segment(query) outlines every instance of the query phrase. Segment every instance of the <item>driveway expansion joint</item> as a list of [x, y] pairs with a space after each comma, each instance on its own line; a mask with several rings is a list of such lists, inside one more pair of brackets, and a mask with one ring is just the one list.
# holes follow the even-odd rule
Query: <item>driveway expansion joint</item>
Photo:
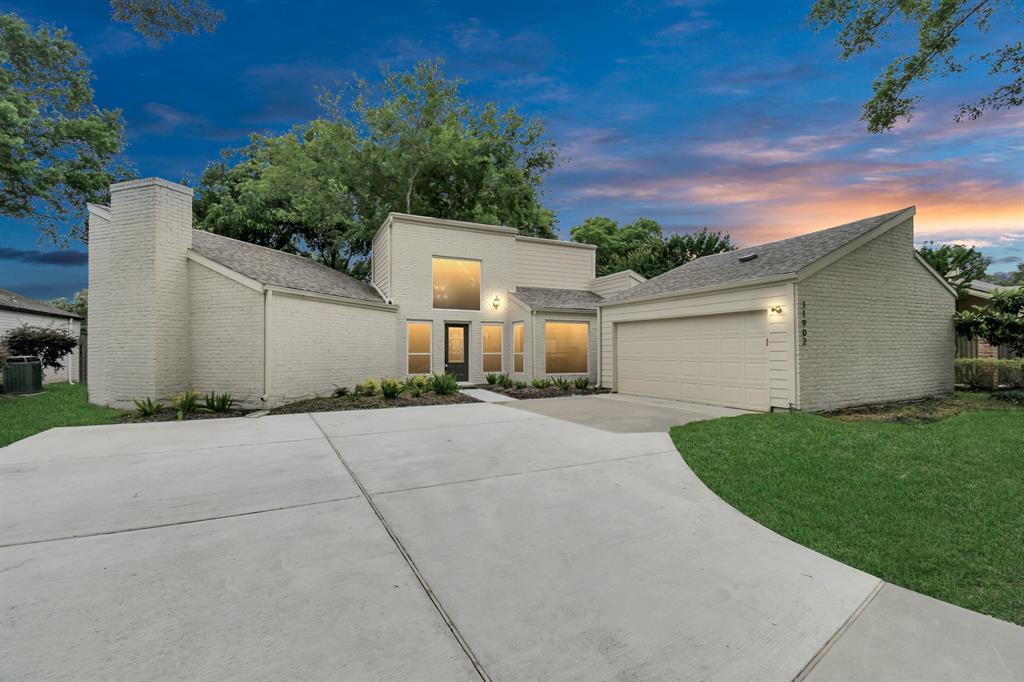
[[112, 535], [209, 522], [273, 512], [304, 508], [348, 500], [359, 499], [358, 495], [348, 496], [272, 508], [254, 510], [230, 514], [157, 524], [104, 531], [78, 534], [3, 544], [0, 544], [0, 549], [21, 546]]
[[462, 649], [477, 673], [484, 682], [491, 682], [491, 678], [486, 671], [450, 615], [442, 604], [417, 566], [410, 554], [373, 500], [371, 495], [317, 420], [313, 413], [308, 413], [310, 418], [323, 435], [342, 465], [350, 475], [380, 523], [389, 536], [431, 602]]
[[884, 580], [879, 580], [877, 584], [863, 601], [850, 615], [830, 639], [820, 649], [794, 679], [793, 682], [803, 682], [832, 648], [843, 636], [877, 596], [886, 584]]

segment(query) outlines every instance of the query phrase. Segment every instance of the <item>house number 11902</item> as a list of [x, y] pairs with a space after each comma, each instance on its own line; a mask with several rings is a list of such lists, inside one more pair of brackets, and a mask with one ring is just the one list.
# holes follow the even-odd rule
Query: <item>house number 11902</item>
[[807, 345], [807, 330], [806, 307], [806, 301], [801, 301], [801, 345]]

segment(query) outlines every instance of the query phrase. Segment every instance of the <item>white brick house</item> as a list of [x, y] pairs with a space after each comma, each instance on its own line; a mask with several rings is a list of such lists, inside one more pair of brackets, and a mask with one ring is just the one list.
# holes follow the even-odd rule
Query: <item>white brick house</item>
[[[82, 319], [79, 315], [62, 310], [46, 303], [29, 298], [12, 291], [0, 289], [0, 340], [11, 330], [24, 325], [36, 327], [55, 328], [66, 331], [76, 339], [80, 339]], [[43, 368], [43, 384], [56, 382], [77, 383], [80, 370], [80, 352], [78, 346], [60, 361], [62, 365], [61, 369]]]
[[596, 278], [594, 246], [522, 236], [512, 228], [392, 213], [373, 239], [371, 282], [361, 282], [311, 260], [191, 229], [191, 189], [157, 178], [113, 185], [111, 207], [90, 206], [90, 400], [120, 406], [145, 396], [166, 399], [186, 389], [229, 392], [245, 405], [272, 405], [374, 378], [447, 371], [470, 383], [482, 382], [486, 373], [507, 373], [520, 380], [553, 375], [589, 378], [623, 392], [761, 409], [792, 406], [813, 409], [946, 392], [952, 388], [952, 292], [914, 253], [912, 242], [912, 209], [737, 252], [702, 258], [648, 281], [630, 270]]

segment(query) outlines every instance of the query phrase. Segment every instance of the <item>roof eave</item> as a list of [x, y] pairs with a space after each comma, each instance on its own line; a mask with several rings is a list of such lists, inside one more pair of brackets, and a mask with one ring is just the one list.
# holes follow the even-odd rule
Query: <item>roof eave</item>
[[792, 281], [797, 279], [797, 273], [786, 273], [786, 274], [709, 286], [692, 289], [666, 292], [617, 300], [603, 301], [597, 304], [600, 308], [674, 298], [683, 298], [721, 291]]

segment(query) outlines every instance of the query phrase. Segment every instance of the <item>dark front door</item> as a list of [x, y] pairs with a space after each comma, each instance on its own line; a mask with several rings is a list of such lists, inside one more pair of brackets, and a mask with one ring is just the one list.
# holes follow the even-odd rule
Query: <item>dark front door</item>
[[445, 371], [456, 376], [459, 381], [468, 381], [469, 374], [468, 367], [468, 354], [469, 324], [445, 324]]

